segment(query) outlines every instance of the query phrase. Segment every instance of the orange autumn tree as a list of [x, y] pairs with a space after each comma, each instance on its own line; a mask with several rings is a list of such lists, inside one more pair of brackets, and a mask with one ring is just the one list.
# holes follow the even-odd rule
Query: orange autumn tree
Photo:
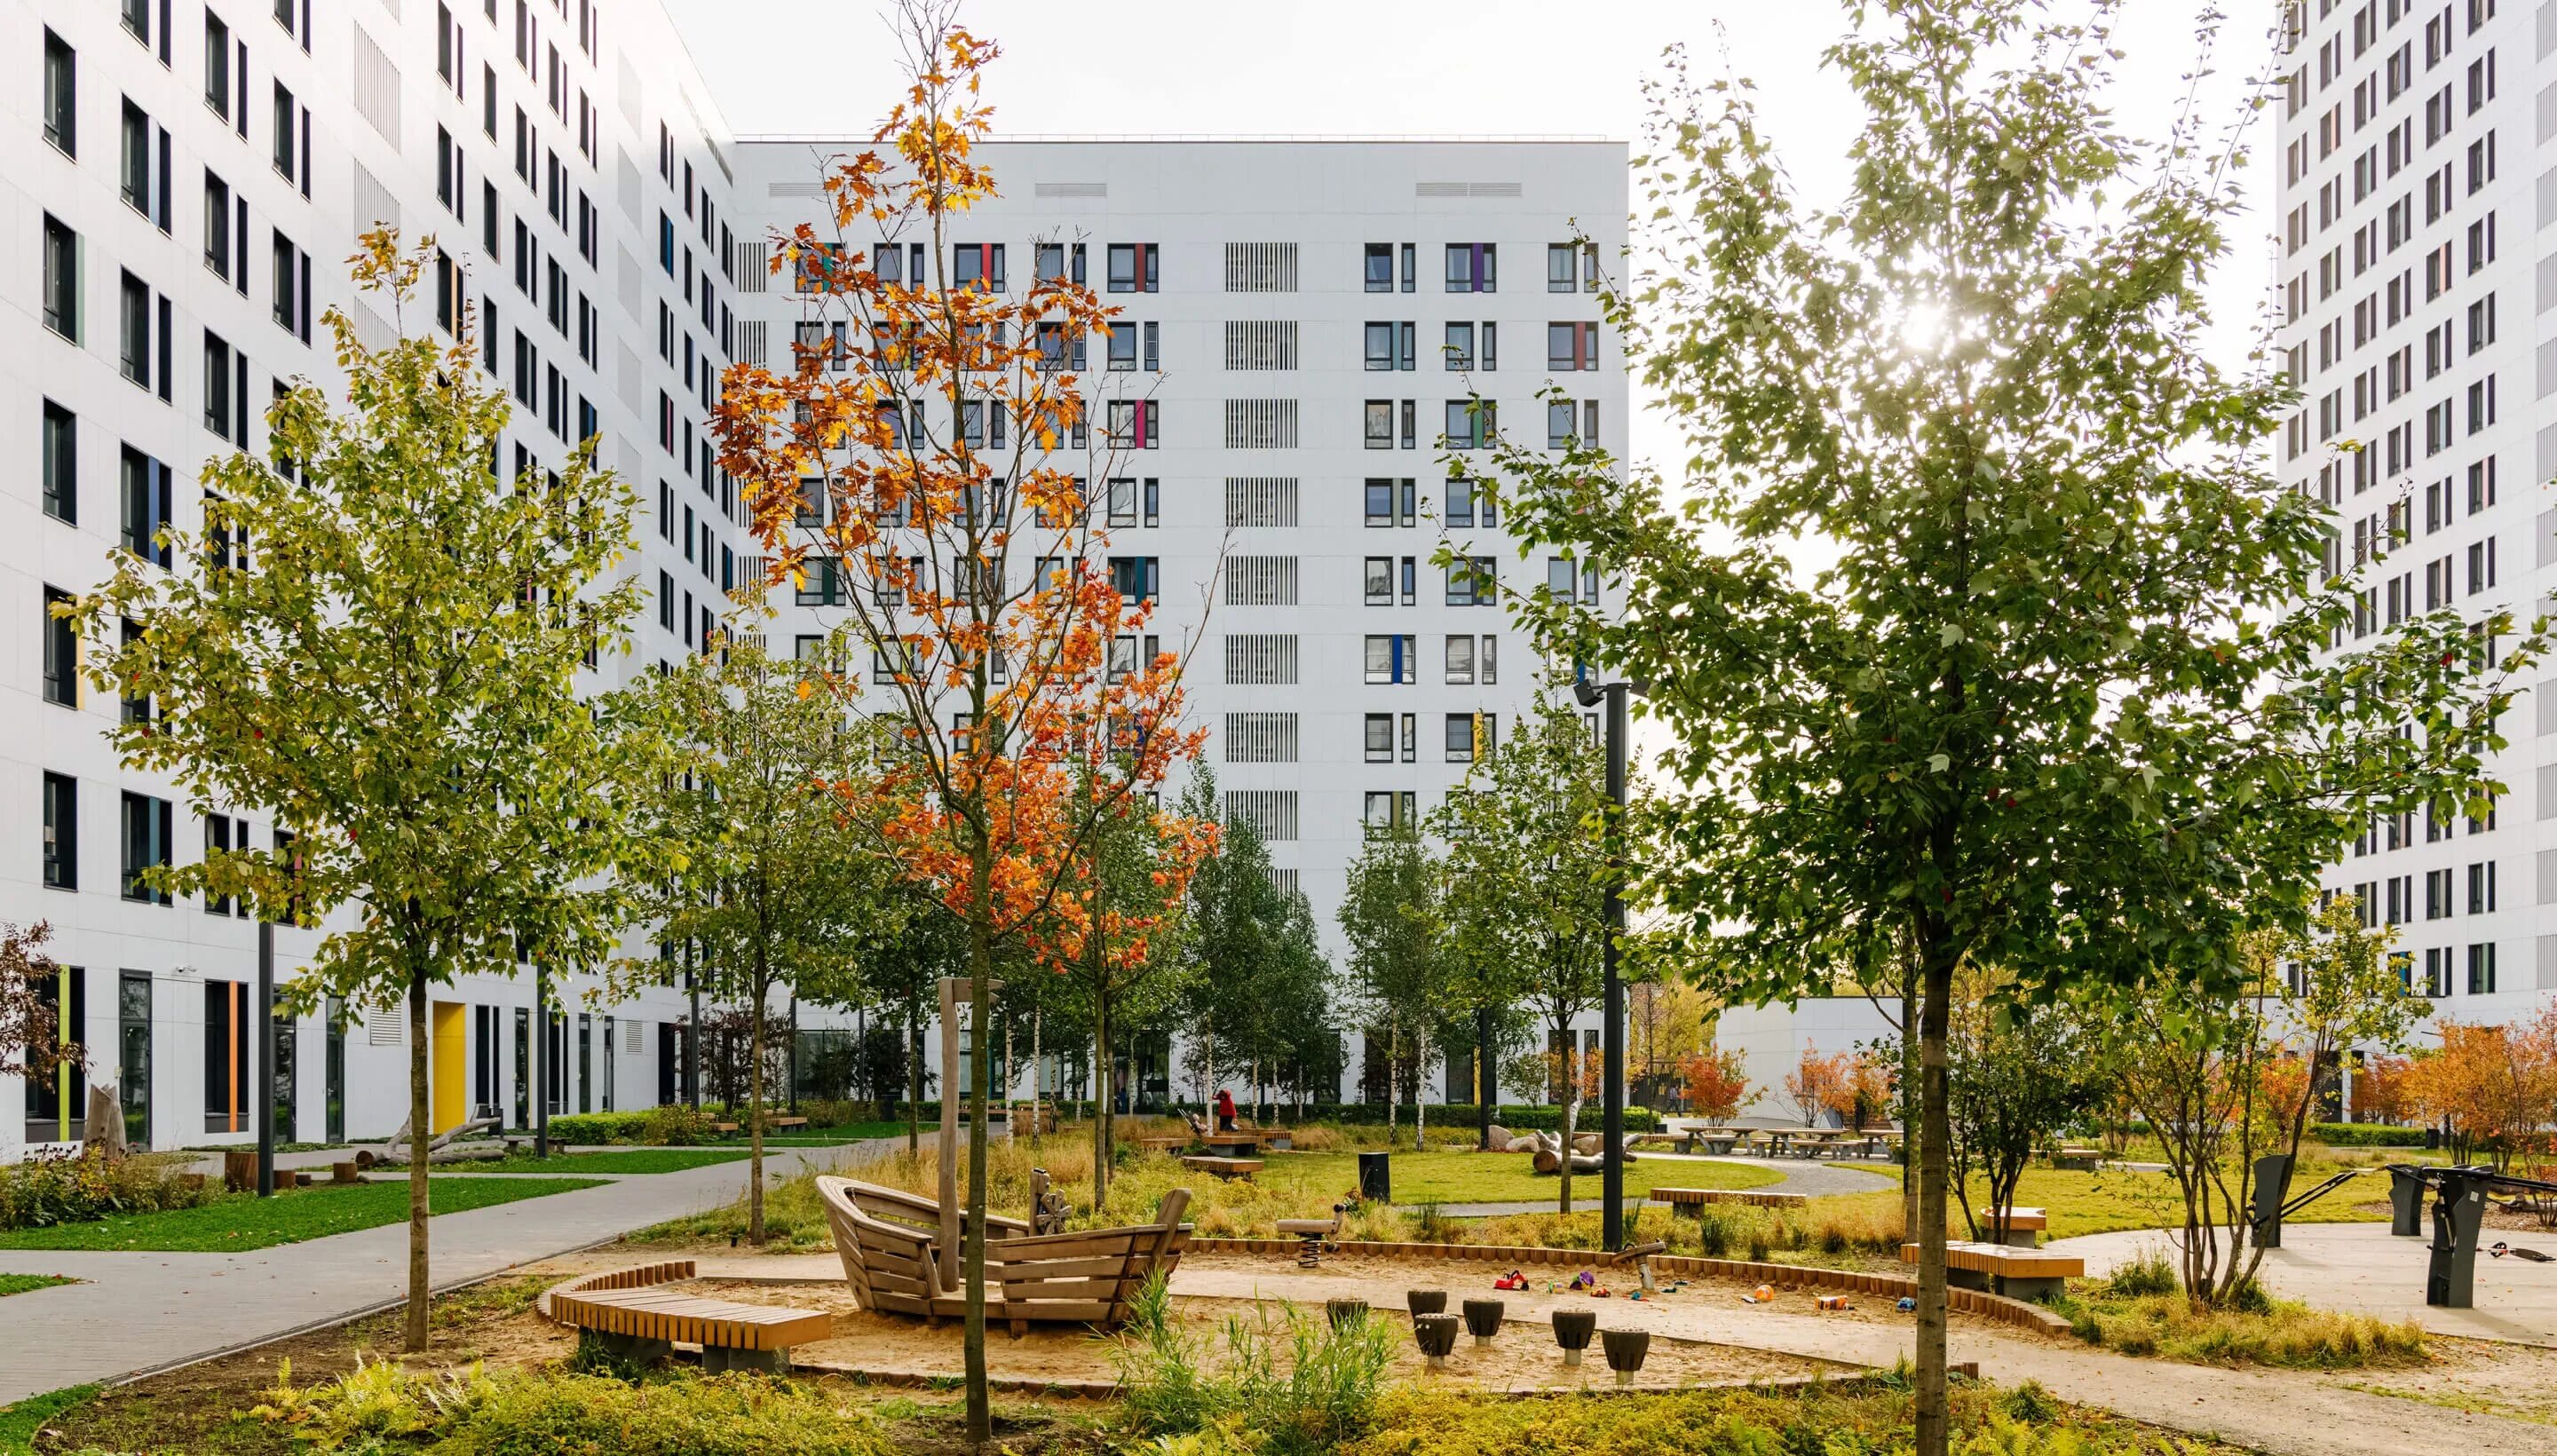
[[2400, 1125], [2418, 1113], [2413, 1093], [2410, 1058], [2373, 1052], [2353, 1072], [2351, 1086], [2352, 1108], [2356, 1121]]
[[1720, 1049], [1709, 1044], [1703, 1053], [1683, 1059], [1680, 1065], [1688, 1111], [1712, 1122], [1723, 1122], [1735, 1116], [1750, 1092], [1743, 1055], [1736, 1049]]
[[2465, 1157], [2482, 1148], [2496, 1167], [2502, 1168], [2533, 1134], [2557, 1118], [2557, 1005], [2548, 1005], [2527, 1020], [2503, 1025], [2441, 1021], [2434, 1027], [2441, 1043], [2439, 1049], [2415, 1058], [2406, 1074], [2413, 1105], [2433, 1120], [2448, 1119], [2457, 1155]]
[[1787, 1101], [1807, 1126], [1815, 1125], [1823, 1111], [1834, 1111], [1841, 1095], [1850, 1095], [1852, 1052], [1843, 1052], [1822, 1056], [1814, 1045], [1806, 1044], [1796, 1067], [1783, 1076], [1782, 1085]]
[[[879, 779], [837, 786], [847, 798], [879, 801], [904, 870], [947, 904], [963, 924], [972, 1004], [989, 1005], [997, 947], [1024, 947], [1043, 962], [1078, 953], [1078, 873], [1107, 830], [1132, 823], [1163, 843], [1189, 847], [1211, 830], [1167, 821], [1150, 803], [1170, 764], [1196, 756], [1203, 734], [1179, 730], [1180, 658], [1149, 631], [1159, 587], [1140, 558], [1111, 559], [1089, 487], [1114, 475], [1118, 452], [1155, 444], [1155, 406], [1125, 383], [1144, 376], [1084, 373], [1087, 342], [1117, 315], [1084, 284], [1083, 244], [1055, 236], [1007, 247], [967, 221], [997, 183], [974, 153], [991, 129], [980, 80], [999, 49], [959, 27], [950, 0], [906, 0], [894, 17], [910, 85], [874, 133], [872, 149], [825, 162], [823, 216], [775, 236], [770, 268], [803, 308], [787, 369], [733, 365], [712, 425], [723, 466], [742, 482], [775, 584], [834, 620], [837, 649], [808, 682], [895, 725]], [[969, 1440], [990, 1439], [985, 1353], [986, 1114], [993, 1057], [971, 1058], [963, 1260]], [[1164, 901], [1178, 897], [1179, 855], [1166, 857]]]

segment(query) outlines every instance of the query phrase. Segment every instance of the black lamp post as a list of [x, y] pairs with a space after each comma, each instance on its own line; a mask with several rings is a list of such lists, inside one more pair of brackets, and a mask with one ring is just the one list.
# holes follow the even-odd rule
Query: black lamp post
[[1625, 992], [1620, 972], [1618, 943], [1623, 931], [1621, 820], [1627, 797], [1627, 699], [1636, 686], [1621, 681], [1601, 686], [1585, 674], [1574, 682], [1574, 696], [1583, 708], [1605, 704], [1608, 877], [1605, 884], [1602, 913], [1606, 931], [1603, 947], [1602, 1115], [1602, 1244], [1609, 1253], [1624, 1248], [1623, 1195]]

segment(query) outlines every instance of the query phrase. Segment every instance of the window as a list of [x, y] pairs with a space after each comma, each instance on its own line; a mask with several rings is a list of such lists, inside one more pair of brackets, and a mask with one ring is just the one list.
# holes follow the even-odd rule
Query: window
[[[271, 236], [271, 317], [279, 327], [308, 342], [310, 324], [307, 292], [311, 260], [278, 230]], [[439, 248], [436, 281], [438, 318], [448, 333], [457, 333], [461, 304], [459, 271]]]
[[2468, 550], [2468, 563], [2469, 595], [2477, 595], [2494, 586], [2496, 558], [2495, 538], [2490, 536], [2471, 544]]
[[[1039, 283], [1070, 282], [1078, 286], [1086, 283], [1086, 247], [1080, 242], [1069, 245], [1062, 243], [1041, 243], [1036, 246], [1035, 279]], [[879, 249], [878, 274], [882, 282], [894, 282], [894, 250], [891, 244]]]
[[[1107, 481], [1109, 524], [1115, 527], [1159, 526], [1159, 481], [1157, 477], [1113, 477]], [[999, 497], [996, 509], [1003, 509]]]
[[1392, 714], [1366, 714], [1364, 718], [1364, 761], [1375, 763], [1392, 763], [1395, 757], [1394, 720]]
[[43, 775], [43, 883], [48, 888], [77, 890], [77, 784], [72, 777], [49, 771]]
[[1416, 517], [1416, 481], [1409, 477], [1367, 477], [1364, 482], [1364, 516], [1367, 527], [1376, 528], [1414, 524]]
[[2494, 861], [2470, 863], [2467, 870], [2468, 894], [2468, 913], [2472, 915], [2490, 913], [2496, 909], [2496, 866]]
[[1006, 271], [1005, 244], [959, 244], [954, 246], [952, 280], [954, 287], [1002, 293], [1006, 287]]
[[226, 122], [233, 122], [231, 71], [231, 39], [226, 24], [207, 11], [204, 22], [204, 97], [206, 105]]
[[42, 265], [45, 327], [74, 343], [80, 342], [79, 278], [79, 244], [77, 235], [49, 213], [42, 221]]
[[1390, 400], [1369, 400], [1364, 402], [1364, 445], [1367, 450], [1392, 450], [1395, 445], [1394, 418], [1394, 402]]
[[1367, 635], [1364, 640], [1365, 682], [1372, 684], [1410, 684], [1416, 681], [1414, 637], [1408, 634]]
[[1497, 557], [1487, 556], [1456, 557], [1446, 569], [1445, 603], [1449, 605], [1492, 605], [1497, 603]]
[[1546, 594], [1555, 601], [1568, 602], [1575, 598], [1578, 570], [1575, 562], [1565, 558], [1548, 558]]
[[1579, 249], [1574, 243], [1548, 244], [1548, 293], [1573, 293], [1578, 291], [1576, 267]]
[[44, 135], [49, 142], [67, 155], [76, 156], [76, 57], [71, 48], [48, 28], [44, 34]]
[[2467, 994], [2490, 994], [2495, 993], [2495, 943], [2473, 943], [2468, 947], [2467, 962]]
[[2444, 918], [2453, 914], [2453, 871], [2447, 867], [2426, 872], [2425, 879], [2424, 919], [2431, 920]]
[[1475, 638], [1471, 635], [1452, 635], [1445, 638], [1444, 681], [1452, 685], [1472, 685], [1475, 680]]
[[1367, 243], [1364, 252], [1364, 286], [1367, 293], [1390, 293], [1394, 291], [1394, 272], [1393, 245], [1389, 243]]
[[[244, 395], [246, 360], [224, 340], [207, 330], [203, 336], [203, 419], [206, 430], [238, 446], [246, 447], [246, 419]], [[237, 432], [233, 432], [235, 404], [237, 408]]]
[[1412, 827], [1417, 823], [1415, 792], [1408, 791], [1373, 791], [1364, 794], [1363, 821], [1368, 827]]
[[1153, 449], [1159, 446], [1159, 403], [1153, 400], [1118, 401], [1108, 402], [1108, 443], [1115, 448]]
[[77, 524], [77, 421], [69, 411], [48, 399], [42, 404], [42, 480], [44, 509], [48, 515], [69, 524]]
[[122, 796], [122, 895], [126, 900], [164, 905], [173, 903], [170, 893], [147, 884], [144, 877], [147, 870], [169, 865], [174, 824], [174, 807], [170, 801], [127, 791]]
[[42, 592], [40, 628], [44, 644], [43, 665], [44, 674], [43, 697], [46, 702], [74, 709], [78, 707], [79, 652], [74, 623], [69, 619], [55, 615], [54, 607], [70, 603], [70, 595], [48, 585]]
[[1159, 293], [1159, 256], [1157, 243], [1138, 244], [1110, 244], [1107, 253], [1107, 291], [1111, 293]]
[[1390, 556], [1365, 557], [1363, 575], [1365, 604], [1373, 606], [1394, 604], [1394, 558]]
[[1139, 332], [1135, 325], [1123, 321], [1107, 327], [1107, 369], [1113, 371], [1134, 371], [1138, 365]]
[[1371, 322], [1364, 326], [1365, 367], [1370, 372], [1410, 370], [1415, 367], [1414, 352], [1415, 325], [1410, 322]]
[[1597, 369], [1597, 324], [1585, 322], [1548, 323], [1548, 371], [1567, 372]]
[[207, 269], [226, 282], [233, 279], [231, 194], [225, 182], [207, 170], [203, 183], [204, 225], [203, 236], [203, 258]]
[[1562, 450], [1585, 444], [1593, 448], [1598, 444], [1599, 401], [1548, 400], [1547, 408], [1548, 427], [1548, 449]]
[[1450, 400], [1445, 402], [1445, 444], [1449, 450], [1489, 449], [1496, 441], [1496, 404], [1488, 400]]
[[166, 466], [127, 446], [122, 452], [120, 476], [121, 516], [120, 543], [124, 549], [145, 560], [168, 567], [171, 553], [156, 538], [168, 517], [170, 500], [170, 472]]
[[295, 138], [297, 107], [293, 93], [278, 80], [272, 87], [272, 157], [275, 170], [289, 182], [297, 178]]
[[1490, 491], [1471, 478], [1459, 476], [1449, 478], [1445, 484], [1443, 525], [1472, 527], [1477, 524], [1489, 528], [1499, 525], [1496, 500]]
[[120, 282], [119, 333], [121, 370], [125, 378], [148, 390], [152, 381], [151, 319], [149, 290], [130, 273], [123, 273]]
[[1111, 557], [1108, 564], [1113, 588], [1126, 603], [1151, 602], [1159, 596], [1159, 557]]
[[1449, 293], [1496, 293], [1496, 243], [1452, 243], [1445, 246], [1445, 291]]
[[152, 0], [122, 0], [121, 8], [122, 22], [126, 30], [139, 42], [148, 47], [153, 38], [152, 21], [153, 7]]
[[1445, 759], [1449, 762], [1471, 762], [1479, 758], [1488, 758], [1496, 749], [1496, 715], [1484, 714], [1446, 714], [1444, 725]]

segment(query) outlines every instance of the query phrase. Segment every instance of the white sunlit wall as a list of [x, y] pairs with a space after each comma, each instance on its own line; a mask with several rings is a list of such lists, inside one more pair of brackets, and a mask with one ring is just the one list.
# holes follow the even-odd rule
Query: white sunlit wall
[[[1144, 425], [1109, 451], [1109, 474], [1131, 482], [1113, 501], [1110, 556], [1136, 559], [1160, 599], [1152, 626], [1166, 651], [1192, 644], [1184, 682], [1229, 813], [1260, 826], [1281, 880], [1305, 891], [1336, 969], [1347, 959], [1335, 912], [1366, 822], [1429, 812], [1467, 775], [1477, 713], [1506, 734], [1529, 710], [1544, 663], [1494, 600], [1450, 586], [1429, 560], [1443, 538], [1496, 561], [1501, 588], [1566, 588], [1596, 602], [1607, 586], [1561, 561], [1525, 560], [1461, 491], [1451, 500], [1441, 435], [1465, 436], [1468, 392], [1496, 401], [1502, 430], [1537, 445], [1567, 428], [1625, 452], [1627, 392], [1618, 337], [1602, 324], [1591, 260], [1620, 273], [1627, 211], [1626, 146], [1614, 142], [1131, 140], [999, 142], [980, 149], [1001, 196], [970, 210], [951, 234], [953, 276], [1002, 274], [1010, 291], [1026, 290], [1040, 244], [1058, 245], [1120, 316], [1126, 353], [1114, 362], [1094, 339], [1085, 372], [1097, 396], [1151, 402]], [[817, 216], [827, 160], [862, 150], [843, 139], [753, 139], [738, 147], [740, 237], [759, 242]], [[740, 270], [740, 356], [785, 369], [805, 305], [784, 274], [763, 291]], [[1140, 1051], [1138, 1097], [1191, 1095], [1175, 1049]], [[1424, 1068], [1424, 1096], [1470, 1098], [1469, 1072]], [[822, 634], [843, 614], [810, 604], [780, 634]], [[1357, 1097], [1367, 1054], [1352, 1030], [1343, 1095]], [[1537, 396], [1550, 384], [1570, 398], [1568, 427]], [[920, 242], [904, 237], [898, 266], [920, 263]]]

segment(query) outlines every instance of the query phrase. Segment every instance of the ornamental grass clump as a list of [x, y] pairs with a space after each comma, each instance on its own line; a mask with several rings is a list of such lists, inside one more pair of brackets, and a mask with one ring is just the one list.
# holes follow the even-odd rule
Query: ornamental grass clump
[[93, 1147], [80, 1150], [38, 1150], [16, 1163], [0, 1164], [0, 1231], [47, 1227], [99, 1220], [111, 1215], [193, 1207], [210, 1199], [202, 1179], [187, 1176], [184, 1159], [149, 1155], [112, 1156]]

